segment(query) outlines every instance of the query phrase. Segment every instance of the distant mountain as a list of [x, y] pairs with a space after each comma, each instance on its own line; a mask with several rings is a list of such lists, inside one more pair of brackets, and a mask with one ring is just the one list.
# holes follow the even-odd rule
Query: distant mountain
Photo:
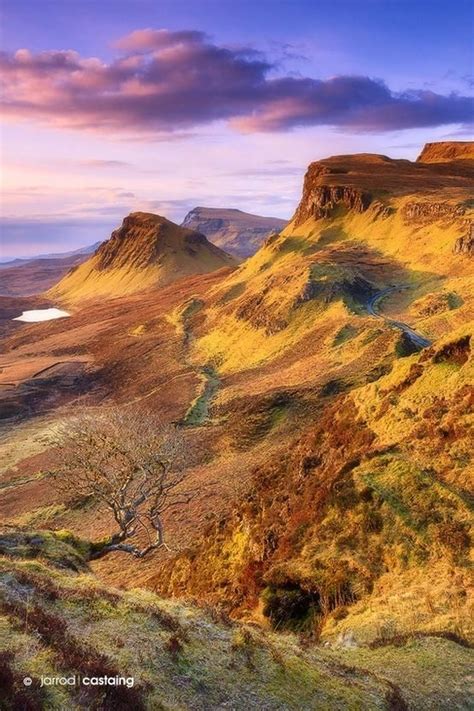
[[184, 276], [205, 273], [236, 264], [233, 258], [209, 242], [204, 235], [196, 231], [181, 227], [161, 216], [149, 213], [138, 212], [129, 214], [124, 220], [121, 227], [113, 232], [109, 240], [103, 243], [92, 257], [66, 275], [50, 292], [50, 296], [70, 301], [101, 296], [115, 297], [136, 292], [154, 286], [168, 284]]
[[93, 244], [75, 250], [59, 253], [47, 253], [25, 258], [18, 258], [4, 262], [0, 261], [0, 269], [5, 268], [9, 268], [24, 265], [39, 260], [46, 260], [57, 259], [62, 260], [66, 258], [84, 255], [88, 255], [94, 252], [102, 242], [98, 241]]
[[196, 207], [187, 214], [181, 226], [203, 232], [215, 245], [240, 258], [246, 258], [254, 254], [271, 233], [281, 231], [288, 222], [278, 218], [261, 216], [247, 213], [237, 209], [226, 209], [203, 207]]
[[101, 244], [98, 242], [93, 245], [63, 254], [42, 255], [34, 258], [24, 259], [16, 259], [6, 263], [0, 264], [0, 296], [28, 296], [44, 292], [58, 282], [68, 271], [84, 262], [89, 256]]

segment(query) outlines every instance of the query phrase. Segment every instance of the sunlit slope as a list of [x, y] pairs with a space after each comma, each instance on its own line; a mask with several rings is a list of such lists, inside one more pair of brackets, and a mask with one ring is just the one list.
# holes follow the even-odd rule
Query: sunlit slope
[[[342, 306], [347, 320], [353, 320], [354, 312], [362, 317], [368, 299], [379, 290], [395, 286], [408, 287], [395, 303], [400, 315], [406, 315], [411, 303], [430, 294], [442, 299], [437, 314], [426, 323], [428, 336], [437, 336], [449, 330], [452, 315], [458, 325], [472, 318], [474, 264], [471, 232], [474, 213], [472, 197], [474, 161], [462, 160], [436, 164], [415, 163], [376, 155], [364, 154], [331, 158], [311, 164], [305, 176], [302, 198], [292, 221], [282, 233], [271, 237], [257, 253], [243, 264], [218, 287], [217, 303], [208, 315], [207, 331], [196, 346], [196, 357], [214, 360], [224, 373], [252, 367], [277, 356], [316, 329], [323, 313], [329, 315]], [[418, 316], [411, 310], [410, 317], [416, 323]]]
[[321, 392], [313, 413], [277, 453], [255, 467], [246, 496], [235, 502], [228, 515], [213, 518], [189, 554], [183, 553], [155, 581], [166, 593], [191, 593], [222, 601], [241, 614], [265, 615], [277, 626], [318, 630], [325, 639], [334, 640], [347, 634], [358, 644], [377, 644], [405, 635], [441, 633], [455, 635], [463, 642], [474, 639], [470, 552], [472, 529], [472, 486], [474, 471], [472, 455], [474, 362], [472, 326], [464, 326], [420, 353], [392, 360], [386, 372], [344, 394]]
[[[66, 531], [55, 533], [11, 529], [0, 532], [0, 575], [2, 582], [0, 597], [0, 647], [2, 691], [2, 709], [78, 709], [174, 709], [200, 711], [223, 708], [239, 711], [252, 708], [280, 711], [323, 708], [330, 711], [366, 709], [370, 711], [417, 708], [433, 702], [447, 708], [467, 708], [468, 690], [457, 682], [469, 672], [469, 651], [446, 639], [415, 640], [408, 646], [375, 649], [359, 649], [308, 647], [294, 635], [274, 633], [232, 621], [220, 611], [163, 599], [143, 589], [125, 592], [101, 584], [89, 571], [86, 564], [87, 546]], [[71, 677], [79, 674], [91, 684], [41, 684], [41, 677]], [[91, 680], [97, 677], [122, 678], [117, 684], [101, 685]], [[435, 679], [425, 683], [427, 664], [433, 670]], [[25, 677], [32, 678], [29, 686], [22, 683]]]
[[163, 286], [185, 276], [210, 272], [235, 263], [232, 257], [210, 243], [205, 236], [195, 231], [180, 227], [161, 216], [140, 212], [131, 214], [124, 219], [121, 227], [113, 232], [111, 238], [100, 246], [93, 256], [84, 263], [70, 272], [54, 287], [48, 292], [49, 297], [71, 302], [100, 297], [119, 297], [155, 286]]

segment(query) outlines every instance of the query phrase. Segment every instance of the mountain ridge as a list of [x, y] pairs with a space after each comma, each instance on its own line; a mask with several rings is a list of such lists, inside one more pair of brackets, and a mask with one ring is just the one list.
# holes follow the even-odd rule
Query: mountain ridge
[[64, 256], [44, 256], [23, 260], [15, 260], [11, 262], [0, 264], [0, 296], [10, 296], [14, 297], [25, 296], [32, 296], [43, 292], [52, 287], [72, 269], [86, 261], [93, 252], [101, 243], [97, 242], [89, 247], [74, 251]]
[[61, 298], [67, 301], [74, 301], [84, 298], [94, 298], [98, 295], [112, 297], [128, 294], [154, 286], [164, 285], [188, 275], [197, 274], [235, 265], [235, 260], [210, 242], [201, 233], [181, 227], [161, 216], [152, 213], [136, 212], [125, 217], [120, 227], [113, 231], [110, 238], [101, 244], [89, 259], [64, 277], [48, 294], [53, 298]]
[[279, 218], [261, 216], [233, 208], [215, 208], [198, 206], [190, 211], [183, 220], [182, 225], [202, 232], [215, 244], [238, 258], [246, 258], [254, 254], [264, 241], [271, 233], [281, 231], [288, 222]]

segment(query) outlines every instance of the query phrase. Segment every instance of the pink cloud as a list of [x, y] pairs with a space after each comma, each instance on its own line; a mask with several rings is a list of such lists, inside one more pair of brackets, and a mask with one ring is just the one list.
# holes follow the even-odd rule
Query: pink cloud
[[421, 90], [393, 93], [382, 81], [362, 76], [340, 76], [325, 80], [303, 77], [273, 77], [269, 71], [275, 68], [262, 54], [246, 48], [229, 48], [211, 43], [203, 33], [192, 31], [173, 32], [166, 30], [142, 29], [131, 33], [114, 43], [120, 54], [108, 63], [96, 58], [85, 58], [73, 51], [51, 51], [34, 54], [26, 49], [0, 54], [0, 69], [2, 73], [2, 109], [6, 117], [34, 120], [46, 125], [119, 133], [132, 131], [146, 136], [175, 135], [187, 129], [220, 120], [227, 121], [240, 132], [259, 132], [285, 131], [300, 126], [323, 125], [339, 127], [351, 131], [381, 131], [457, 123], [466, 125], [472, 118], [473, 105], [470, 97], [455, 94], [443, 95]]

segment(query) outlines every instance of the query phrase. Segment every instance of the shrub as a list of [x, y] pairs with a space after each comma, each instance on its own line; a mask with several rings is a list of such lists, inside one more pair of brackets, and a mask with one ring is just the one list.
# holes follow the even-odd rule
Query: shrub
[[307, 591], [294, 584], [290, 584], [284, 587], [267, 586], [262, 593], [263, 609], [263, 614], [268, 617], [275, 628], [286, 628], [296, 630], [302, 630], [310, 626], [313, 621], [314, 616], [321, 613], [319, 593]]

